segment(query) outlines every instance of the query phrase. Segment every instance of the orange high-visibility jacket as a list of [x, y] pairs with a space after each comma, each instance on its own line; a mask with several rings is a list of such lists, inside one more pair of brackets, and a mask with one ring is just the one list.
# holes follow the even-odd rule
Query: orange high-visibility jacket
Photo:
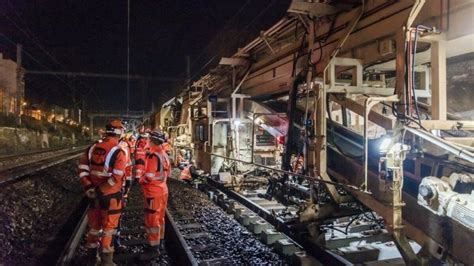
[[125, 180], [131, 180], [132, 178], [132, 163], [131, 158], [132, 154], [131, 149], [132, 151], [130, 144], [126, 140], [122, 140], [120, 143], [123, 150], [125, 154], [126, 158], [125, 178]]
[[187, 163], [188, 163], [188, 161], [184, 159], [184, 157], [180, 154], [182, 153], [178, 153], [178, 159], [177, 157], [178, 165], [180, 164]]
[[191, 180], [192, 178], [192, 177], [191, 173], [190, 168], [193, 166], [190, 164], [186, 166], [183, 167], [185, 168], [181, 171], [180, 178], [182, 180]]
[[168, 194], [168, 189], [166, 183], [168, 177], [169, 177], [171, 169], [169, 158], [165, 151], [160, 146], [150, 147], [150, 154], [147, 156], [146, 161], [145, 173], [140, 182], [142, 184], [145, 196], [149, 195], [152, 196], [163, 195]]
[[139, 177], [138, 178], [142, 176], [145, 169], [145, 162], [146, 158], [147, 150], [149, 150], [149, 139], [145, 138], [139, 138], [136, 143], [135, 149], [135, 153], [134, 155], [135, 161], [136, 177]]
[[166, 142], [162, 144], [162, 147], [164, 151], [168, 154], [170, 154], [172, 149], [172, 147], [170, 143]]
[[129, 146], [130, 152], [130, 156], [134, 156], [135, 151], [136, 141], [132, 140], [127, 140], [129, 139], [125, 140]]
[[124, 179], [127, 161], [126, 154], [118, 144], [118, 138], [107, 137], [101, 143], [96, 143], [87, 149], [85, 153], [80, 158], [78, 167], [80, 180], [85, 190], [98, 187], [101, 192], [105, 195], [116, 193], [121, 190]]

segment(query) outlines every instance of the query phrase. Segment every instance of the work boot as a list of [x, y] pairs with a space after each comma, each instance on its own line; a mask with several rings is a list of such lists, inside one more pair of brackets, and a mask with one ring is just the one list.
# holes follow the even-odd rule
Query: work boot
[[113, 261], [113, 252], [109, 252], [107, 253], [101, 253], [100, 258], [101, 256], [101, 261], [100, 265], [103, 266], [116, 266], [116, 265]]
[[87, 266], [95, 266], [99, 264], [100, 260], [98, 256], [98, 254], [97, 249], [93, 248], [89, 248], [87, 251]]
[[143, 253], [138, 256], [140, 257], [138, 257], [140, 261], [149, 261], [159, 257], [161, 254], [158, 246], [148, 246], [144, 251]]

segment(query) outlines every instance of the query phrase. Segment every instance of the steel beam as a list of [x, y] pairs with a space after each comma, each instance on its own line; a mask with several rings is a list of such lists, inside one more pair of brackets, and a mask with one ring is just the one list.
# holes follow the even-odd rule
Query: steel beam
[[[448, 254], [464, 263], [468, 264], [474, 262], [474, 254], [466, 246], [471, 246], [474, 238], [474, 232], [453, 220], [446, 217], [442, 217], [438, 216], [422, 206], [418, 205], [416, 197], [408, 192], [406, 187], [404, 187], [403, 198], [406, 204], [403, 208], [403, 212], [404, 216], [403, 221], [404, 227], [402, 232], [421, 245], [429, 247], [433, 251], [440, 250], [442, 254], [445, 250]], [[369, 171], [369, 178], [368, 187], [372, 194], [363, 193], [349, 188], [349, 192], [363, 204], [383, 217], [388, 224], [393, 223], [393, 219], [392, 206], [388, 203], [389, 199], [385, 193], [379, 189], [383, 186], [375, 172]], [[360, 174], [363, 170], [363, 165], [358, 161], [345, 157], [337, 151], [330, 147], [328, 157], [330, 159], [328, 173], [339, 182], [354, 184], [362, 183], [362, 179]]]
[[[359, 115], [362, 116], [364, 115], [364, 106], [355, 101], [351, 99], [347, 98], [340, 99], [334, 96], [331, 96], [330, 100], [338, 104], [342, 107], [346, 108]], [[374, 111], [373, 111], [369, 113], [369, 121], [374, 123], [388, 130], [392, 130], [393, 129], [395, 124], [395, 120], [392, 118], [379, 113]]]

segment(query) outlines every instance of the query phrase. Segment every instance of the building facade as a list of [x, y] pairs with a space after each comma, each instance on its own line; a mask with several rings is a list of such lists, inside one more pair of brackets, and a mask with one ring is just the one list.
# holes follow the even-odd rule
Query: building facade
[[[23, 101], [24, 95], [24, 80], [21, 81], [22, 84], [17, 84], [18, 80], [17, 75], [18, 75], [17, 66], [16, 62], [10, 59], [4, 58], [2, 53], [0, 53], [0, 113], [5, 114], [10, 114], [12, 115], [20, 113], [18, 109], [20, 105], [18, 104], [18, 100]], [[17, 90], [21, 90], [20, 92]]]

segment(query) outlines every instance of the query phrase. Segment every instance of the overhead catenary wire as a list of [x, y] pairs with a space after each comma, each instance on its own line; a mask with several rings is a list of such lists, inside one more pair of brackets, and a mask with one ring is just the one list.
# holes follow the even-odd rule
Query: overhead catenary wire
[[[225, 30], [230, 24], [230, 23], [234, 21], [237, 16], [240, 15], [240, 14], [251, 1], [252, 0], [247, 0], [239, 9], [223, 26], [221, 31]], [[217, 38], [218, 36], [217, 34], [207, 45], [202, 51], [191, 63], [192, 66], [195, 62], [196, 62], [203, 56], [206, 51]]]
[[[80, 94], [83, 99], [91, 92], [95, 93], [96, 98], [95, 98], [101, 105], [102, 101], [95, 91], [95, 90], [89, 87], [89, 92], [84, 94], [80, 92], [75, 88], [71, 86], [68, 82], [63, 79], [58, 75], [53, 75], [56, 79], [60, 81], [68, 87], [68, 88], [77, 93]], [[51, 71], [51, 69], [42, 62], [35, 56], [24, 48], [23, 47], [22, 52], [32, 60], [39, 66], [42, 68], [48, 70], [46, 71]], [[16, 42], [12, 40], [4, 34], [0, 32], [0, 36], [1, 36], [10, 43], [15, 46], [17, 45], [17, 42]], [[84, 87], [88, 88], [88, 87], [84, 85]]]
[[[265, 7], [258, 15], [243, 28], [243, 30], [246, 30], [256, 22], [262, 16], [270, 9], [270, 7], [274, 5], [277, 1], [278, 0], [272, 0], [272, 2]], [[218, 58], [219, 54], [216, 54], [208, 61], [191, 77], [189, 82], [193, 82], [191, 81], [198, 76], [201, 72], [217, 58]], [[206, 48], [202, 53], [212, 44], [217, 37], [210, 42]], [[192, 65], [196, 60], [196, 59], [190, 64]], [[241, 12], [243, 9], [242, 7], [239, 11]], [[186, 87], [190, 84], [185, 84]], [[247, 3], [243, 5], [245, 7]], [[235, 17], [239, 13], [236, 13]], [[200, 57], [201, 55], [197, 56]]]
[[[41, 67], [48, 70], [51, 69], [44, 64], [38, 59], [26, 50], [22, 48], [22, 52], [37, 64]], [[17, 42], [15, 42], [9, 38], [4, 34], [0, 32], [0, 36], [2, 36], [2, 37], [13, 45], [16, 46], [17, 44]], [[76, 90], [75, 89], [71, 87], [68, 83], [59, 77], [60, 76], [55, 75], [56, 78], [62, 82], [71, 89], [74, 90]]]
[[[10, 1], [7, 1], [11, 11], [21, 21], [25, 28], [24, 28], [13, 20], [14, 19], [5, 14], [5, 16], [18, 30], [36, 46], [48, 57], [55, 63], [64, 69], [67, 68], [49, 52], [41, 43], [38, 38], [31, 30], [26, 23], [16, 11], [14, 7], [11, 5]], [[57, 75], [54, 76], [62, 82], [74, 92], [79, 94], [84, 102], [86, 96], [92, 92], [95, 96], [95, 100], [101, 105], [103, 105], [101, 98], [97, 94], [97, 93], [94, 89], [80, 81], [80, 84], [85, 88], [90, 90], [86, 93], [82, 93], [68, 83]], [[26, 53], [24, 49], [23, 52], [31, 58], [37, 63], [45, 69], [50, 70], [50, 68], [46, 67], [44, 64], [40, 63], [38, 59], [32, 57], [31, 54]], [[9, 40], [12, 44], [16, 45], [16, 43], [10, 40]], [[4, 34], [4, 38], [8, 38], [5, 36]]]

